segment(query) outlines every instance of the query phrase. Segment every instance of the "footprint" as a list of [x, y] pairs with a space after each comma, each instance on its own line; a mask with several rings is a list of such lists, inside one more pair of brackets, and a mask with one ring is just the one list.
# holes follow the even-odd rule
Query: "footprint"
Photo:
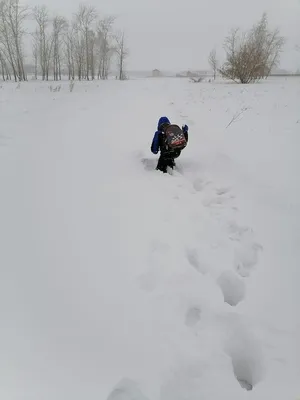
[[245, 390], [251, 391], [253, 389], [253, 385], [247, 381], [243, 379], [237, 379], [242, 388], [247, 389]]
[[253, 389], [264, 377], [264, 368], [263, 357], [261, 347], [254, 337], [247, 332], [244, 327], [241, 327], [236, 330], [227, 343], [225, 347], [225, 351], [230, 357], [232, 362], [233, 372], [237, 380], [242, 388], [249, 391]]
[[153, 159], [142, 158], [141, 161], [144, 166], [144, 169], [147, 171], [155, 171], [156, 166], [157, 162], [157, 160]]
[[224, 271], [217, 280], [217, 282], [222, 291], [224, 297], [224, 301], [231, 306], [235, 306], [239, 304], [245, 297], [245, 285], [243, 281], [232, 271]]
[[112, 391], [107, 398], [107, 400], [148, 400], [148, 398], [142, 393], [137, 384], [135, 381], [125, 378], [118, 383]]
[[226, 194], [230, 191], [230, 188], [225, 187], [223, 188], [216, 189], [216, 194], [220, 196]]
[[254, 241], [254, 234], [252, 229], [246, 226], [240, 226], [233, 221], [229, 223], [228, 227], [229, 239], [233, 241], [237, 242], [237, 246], [234, 251], [234, 268], [239, 275], [243, 277], [249, 277], [256, 264], [258, 263], [259, 257], [259, 252], [263, 250], [262, 246]]
[[211, 207], [225, 204], [225, 199], [221, 197], [216, 197], [218, 198], [208, 198], [203, 200], [202, 203], [203, 205], [207, 207]]
[[191, 307], [186, 313], [185, 320], [185, 324], [190, 327], [194, 327], [200, 320], [201, 316], [201, 309], [198, 307]]
[[170, 245], [158, 239], [154, 239], [150, 244], [149, 249], [149, 262], [150, 264], [146, 271], [141, 274], [138, 278], [138, 281], [141, 288], [142, 289], [148, 292], [152, 292], [157, 286], [159, 282], [159, 278], [161, 270], [161, 261], [164, 256], [168, 253], [170, 249]]
[[254, 235], [252, 229], [246, 226], [239, 226], [235, 221], [231, 221], [230, 223], [229, 221], [228, 228], [229, 238], [234, 241], [241, 241], [243, 237], [247, 236], [250, 237], [250, 236], [253, 237]]
[[196, 178], [193, 183], [193, 186], [195, 190], [199, 192], [203, 190], [209, 183], [210, 185], [210, 182], [205, 181], [201, 178]]
[[247, 243], [242, 243], [235, 249], [234, 254], [234, 267], [237, 273], [242, 277], [249, 277], [256, 264], [258, 263], [259, 253], [262, 249], [262, 245], [255, 243], [249, 243], [245, 242]]
[[202, 204], [206, 207], [210, 207], [227, 206], [230, 204], [235, 197], [234, 195], [230, 194], [230, 188], [219, 188], [215, 189], [216, 188], [212, 189], [210, 193], [207, 193], [207, 196], [203, 199]]
[[197, 271], [203, 274], [205, 274], [208, 272], [208, 268], [207, 265], [200, 261], [198, 253], [196, 249], [186, 249], [186, 254], [188, 261], [193, 268]]
[[161, 386], [160, 400], [188, 400], [205, 399], [209, 398], [203, 392], [203, 382], [206, 366], [204, 362], [198, 361], [193, 363], [185, 360], [181, 360], [181, 363], [171, 368], [165, 376]]

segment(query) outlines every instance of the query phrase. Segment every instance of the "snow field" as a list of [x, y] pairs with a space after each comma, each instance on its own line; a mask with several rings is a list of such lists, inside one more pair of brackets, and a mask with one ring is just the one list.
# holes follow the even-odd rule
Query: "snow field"
[[[25, 85], [3, 84], [0, 93], [1, 136], [0, 140], [1, 224], [0, 235], [2, 250], [1, 310], [3, 317], [1, 336], [1, 399], [38, 399], [179, 400], [214, 399], [296, 399], [300, 392], [299, 295], [299, 183], [297, 178], [299, 137], [299, 80], [269, 81], [260, 85], [196, 84], [174, 79], [146, 79], [123, 82], [108, 81], [76, 84], [72, 94], [64, 81], [60, 92], [50, 92], [47, 83], [30, 82]], [[150, 145], [157, 121], [162, 114], [179, 124], [187, 123], [190, 128], [190, 143], [178, 161], [178, 169], [167, 176], [155, 171], [157, 157], [150, 154]], [[226, 129], [231, 120], [242, 108], [246, 110]]]

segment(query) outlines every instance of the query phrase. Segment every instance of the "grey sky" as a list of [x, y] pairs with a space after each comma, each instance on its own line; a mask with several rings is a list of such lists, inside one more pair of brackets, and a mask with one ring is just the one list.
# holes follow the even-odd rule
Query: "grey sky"
[[[128, 68], [138, 70], [147, 70], [155, 68], [171, 70], [207, 68], [207, 55], [215, 45], [222, 55], [222, 42], [229, 29], [235, 26], [240, 27], [248, 27], [259, 18], [264, 11], [268, 12], [270, 25], [280, 27], [283, 35], [287, 37], [288, 41], [282, 58], [281, 67], [294, 70], [300, 67], [300, 53], [295, 50], [296, 43], [300, 43], [300, 0], [174, 0], [100, 0], [86, 1], [86, 3], [96, 6], [101, 14], [114, 14], [118, 17], [116, 26], [124, 28], [127, 35], [130, 52], [130, 57], [128, 61]], [[67, 16], [75, 12], [80, 2], [79, 0], [45, 0], [41, 2], [34, 0], [30, 4], [47, 4], [53, 12], [59, 12]]]

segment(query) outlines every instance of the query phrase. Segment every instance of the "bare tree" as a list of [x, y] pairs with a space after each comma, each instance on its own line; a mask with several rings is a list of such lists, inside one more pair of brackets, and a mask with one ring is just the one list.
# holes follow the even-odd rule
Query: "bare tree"
[[0, 60], [1, 72], [3, 81], [8, 80], [11, 78], [9, 73], [9, 69], [8, 69], [6, 61], [3, 55], [0, 51]]
[[53, 21], [53, 76], [55, 81], [61, 80], [61, 65], [62, 49], [61, 49], [63, 42], [63, 35], [66, 30], [67, 26], [67, 22], [65, 18], [64, 17], [56, 16]]
[[97, 76], [102, 79], [107, 79], [112, 55], [114, 53], [116, 46], [114, 42], [113, 27], [114, 17], [107, 17], [97, 23], [94, 30], [93, 22], [96, 22], [96, 12], [94, 8], [84, 6], [80, 6], [79, 10], [76, 14], [65, 36], [65, 54], [67, 62], [69, 74], [69, 79], [74, 79], [76, 74], [79, 80], [84, 79], [93, 79]]
[[112, 30], [113, 24], [115, 20], [115, 17], [109, 16], [100, 21], [99, 22], [97, 28], [97, 35], [98, 57], [98, 79], [107, 79], [109, 71], [111, 58], [114, 51], [114, 47], [112, 41], [113, 39], [112, 34]]
[[284, 38], [279, 33], [278, 29], [271, 31], [268, 27], [267, 15], [264, 13], [259, 22], [253, 26], [251, 30], [247, 32], [241, 32], [237, 29], [233, 30], [225, 40], [224, 46], [227, 60], [219, 70], [222, 76], [237, 82], [244, 83], [248, 83], [256, 81], [260, 79], [268, 77], [274, 67], [278, 65], [281, 53], [284, 43]]
[[91, 65], [90, 40], [90, 36], [91, 28], [93, 23], [97, 17], [97, 13], [95, 7], [88, 6], [81, 4], [78, 12], [76, 15], [76, 21], [78, 30], [83, 36], [84, 41], [85, 59], [85, 76], [88, 81], [89, 79], [89, 74], [91, 70]]
[[9, 22], [13, 38], [15, 48], [17, 64], [18, 74], [19, 80], [27, 80], [24, 68], [24, 58], [23, 51], [22, 47], [23, 47], [22, 39], [25, 33], [24, 29], [23, 24], [28, 15], [28, 8], [20, 5], [19, 0], [9, 0], [9, 6], [8, 10], [9, 18]]
[[84, 75], [85, 63], [84, 65], [85, 55], [85, 41], [83, 35], [82, 35], [76, 22], [74, 22], [73, 25], [73, 35], [72, 40], [74, 48], [74, 68], [76, 71], [77, 76], [79, 80], [83, 79]]
[[75, 32], [74, 27], [75, 26], [71, 25], [64, 38], [65, 44], [65, 50], [66, 58], [68, 69], [69, 80], [74, 80], [75, 78], [75, 42], [74, 38]]
[[260, 69], [260, 73], [258, 73], [258, 78], [267, 78], [270, 74], [273, 68], [279, 64], [280, 55], [285, 41], [283, 37], [280, 36], [278, 28], [271, 32], [268, 28], [268, 24], [267, 15], [268, 14], [264, 13], [258, 23], [254, 25], [248, 36], [248, 39], [252, 53], [253, 70], [256, 69]]
[[38, 27], [35, 34], [36, 36], [35, 40], [37, 41], [38, 45], [38, 51], [40, 64], [42, 75], [43, 80], [49, 80], [49, 73], [50, 63], [53, 45], [53, 37], [50, 33], [46, 32], [50, 21], [47, 8], [44, 6], [36, 6], [34, 9], [34, 18], [37, 23]]
[[[34, 78], [38, 78], [40, 72], [43, 80], [49, 80], [50, 69], [55, 80], [60, 80], [62, 76], [62, 69], [65, 64], [67, 67], [70, 80], [79, 79], [92, 79], [99, 78], [107, 80], [112, 56], [116, 53], [119, 67], [119, 80], [126, 79], [124, 68], [126, 59], [128, 55], [128, 50], [125, 45], [125, 36], [123, 31], [116, 36], [113, 31], [114, 17], [106, 17], [97, 23], [97, 13], [94, 7], [83, 4], [82, 3], [70, 24], [62, 15], [51, 18], [47, 6], [34, 6], [32, 14], [33, 18], [36, 23], [36, 28], [32, 34], [32, 58], [34, 65]], [[25, 79], [23, 38], [25, 34], [24, 22], [28, 14], [28, 9], [20, 4], [21, 0], [0, 0], [0, 76], [5, 80], [14, 77], [17, 82]]]
[[2, 56], [0, 52], [0, 61], [2, 76], [3, 81], [5, 81], [5, 61]]
[[39, 50], [39, 37], [37, 29], [36, 32], [32, 35], [33, 37], [32, 49], [32, 53], [34, 61], [34, 77], [37, 81], [38, 75], [38, 68]]
[[92, 30], [90, 30], [88, 34], [88, 39], [89, 59], [89, 64], [90, 68], [91, 78], [93, 80], [95, 79], [96, 61], [95, 51], [96, 45], [96, 33]]
[[128, 56], [129, 52], [126, 46], [125, 39], [125, 35], [124, 31], [119, 33], [115, 36], [116, 45], [115, 49], [118, 59], [118, 65], [119, 71], [118, 76], [119, 80], [124, 80], [126, 79], [125, 68], [125, 61]]
[[1, 62], [3, 69], [5, 65], [4, 60], [8, 60], [16, 81], [27, 80], [24, 68], [24, 62], [23, 45], [22, 41], [25, 33], [24, 28], [24, 22], [28, 15], [28, 8], [20, 5], [19, 0], [2, 0], [0, 3], [0, 43], [2, 50], [2, 54], [1, 58], [4, 62]]
[[214, 77], [214, 81], [216, 79], [216, 75], [218, 67], [218, 62], [217, 58], [216, 49], [213, 49], [210, 53], [208, 59], [209, 65], [211, 66], [213, 73]]
[[16, 82], [18, 78], [17, 72], [15, 56], [13, 50], [13, 45], [11, 39], [11, 35], [7, 21], [7, 3], [3, 1], [0, 4], [0, 32], [1, 50], [2, 54], [1, 57], [3, 61], [2, 64], [3, 67], [6, 59], [9, 64]]

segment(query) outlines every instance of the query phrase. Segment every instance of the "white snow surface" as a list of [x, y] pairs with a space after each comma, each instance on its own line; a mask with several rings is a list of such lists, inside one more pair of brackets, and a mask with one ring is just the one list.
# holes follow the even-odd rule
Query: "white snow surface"
[[[1, 269], [0, 292], [1, 321], [0, 340], [0, 400], [263, 400], [296, 400], [300, 398], [300, 156], [300, 81], [296, 79], [272, 79], [256, 85], [238, 85], [227, 83], [194, 83], [172, 78], [76, 83], [74, 91], [70, 94], [68, 83], [63, 81], [59, 92], [49, 91], [50, 83], [32, 82], [22, 84], [0, 83], [0, 265]], [[190, 140], [173, 173], [163, 174], [155, 170], [157, 158], [149, 152], [159, 116], [167, 115], [174, 123], [190, 125]]]

